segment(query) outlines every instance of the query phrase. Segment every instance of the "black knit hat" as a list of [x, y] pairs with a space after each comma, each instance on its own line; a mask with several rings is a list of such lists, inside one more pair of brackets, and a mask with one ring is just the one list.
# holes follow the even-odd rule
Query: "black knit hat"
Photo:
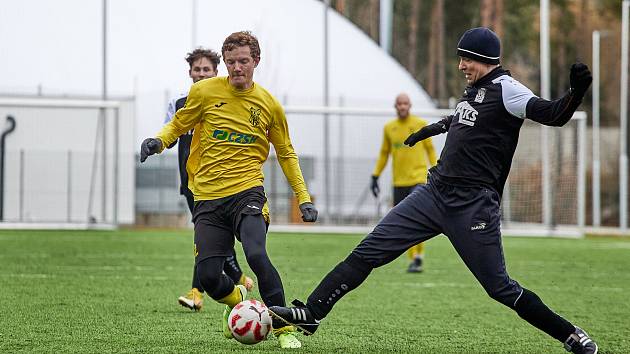
[[459, 40], [457, 47], [457, 55], [463, 57], [469, 58], [477, 61], [489, 64], [499, 64], [500, 52], [500, 41], [497, 35], [489, 29], [484, 27], [477, 27], [466, 31]]

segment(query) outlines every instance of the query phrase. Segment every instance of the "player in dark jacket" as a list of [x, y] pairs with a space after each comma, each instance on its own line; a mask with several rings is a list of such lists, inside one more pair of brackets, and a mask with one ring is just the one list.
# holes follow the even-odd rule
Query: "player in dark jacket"
[[297, 300], [292, 303], [297, 307], [269, 307], [273, 316], [299, 328], [306, 334], [312, 334], [337, 301], [364, 281], [373, 269], [389, 263], [411, 246], [440, 234], [446, 235], [468, 268], [492, 298], [515, 311], [520, 317], [562, 343], [567, 351], [590, 354], [597, 353], [598, 347], [585, 332], [548, 308], [535, 293], [523, 287], [509, 276], [506, 270], [501, 241], [500, 224], [500, 205], [501, 195], [518, 141], [519, 131], [525, 118], [550, 126], [561, 126], [568, 122], [579, 105], [592, 80], [588, 67], [580, 62], [570, 68], [570, 89], [562, 98], [552, 101], [537, 97], [499, 65], [500, 42], [495, 33], [486, 28], [474, 28], [464, 33], [458, 44], [459, 68], [465, 75], [468, 85], [453, 114], [410, 135], [404, 143], [411, 146], [428, 137], [449, 131], [446, 142], [437, 165], [431, 169], [428, 183], [414, 190], [411, 195], [391, 210], [355, 249], [323, 279], [304, 304]]

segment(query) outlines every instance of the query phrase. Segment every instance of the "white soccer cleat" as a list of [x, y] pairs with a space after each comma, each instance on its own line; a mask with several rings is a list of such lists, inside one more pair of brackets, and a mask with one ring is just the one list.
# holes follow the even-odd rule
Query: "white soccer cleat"
[[179, 297], [178, 301], [181, 306], [188, 308], [194, 311], [200, 311], [203, 305], [203, 294], [196, 288], [192, 288], [187, 294]]

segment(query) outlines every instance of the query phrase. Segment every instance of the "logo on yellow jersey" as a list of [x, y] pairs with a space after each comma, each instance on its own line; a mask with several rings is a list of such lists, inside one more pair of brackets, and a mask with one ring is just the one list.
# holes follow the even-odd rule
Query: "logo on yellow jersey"
[[213, 138], [220, 140], [237, 143], [242, 144], [250, 144], [254, 143], [257, 139], [257, 137], [253, 135], [236, 132], [231, 132], [223, 130], [217, 129], [212, 133]]
[[260, 120], [261, 109], [259, 108], [257, 109], [253, 107], [250, 107], [250, 116], [249, 120], [253, 127], [259, 126]]

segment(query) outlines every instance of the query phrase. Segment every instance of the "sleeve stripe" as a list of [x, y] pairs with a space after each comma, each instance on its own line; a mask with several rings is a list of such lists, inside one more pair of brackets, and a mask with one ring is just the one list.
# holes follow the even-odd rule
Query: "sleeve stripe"
[[532, 97], [537, 97], [530, 90], [518, 81], [507, 75], [503, 75], [493, 80], [493, 83], [499, 83], [501, 86], [503, 104], [506, 110], [512, 115], [521, 119], [526, 119], [526, 112], [527, 104]]

